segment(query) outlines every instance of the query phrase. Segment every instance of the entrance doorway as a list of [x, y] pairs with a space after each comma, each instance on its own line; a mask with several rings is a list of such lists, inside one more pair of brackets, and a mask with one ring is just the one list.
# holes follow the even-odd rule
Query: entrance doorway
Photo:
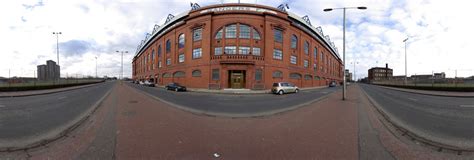
[[241, 88], [245, 88], [245, 70], [230, 70], [228, 71], [229, 73], [229, 88], [239, 89]]

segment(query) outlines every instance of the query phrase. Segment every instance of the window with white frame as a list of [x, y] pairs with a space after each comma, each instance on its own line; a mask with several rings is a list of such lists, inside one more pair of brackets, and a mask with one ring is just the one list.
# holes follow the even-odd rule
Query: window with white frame
[[193, 32], [193, 41], [198, 41], [202, 39], [202, 28], [196, 28], [198, 29], [194, 29]]
[[200, 58], [202, 57], [202, 49], [200, 48], [195, 48], [197, 49], [193, 49], [193, 53], [192, 56], [193, 54], [193, 59]]
[[254, 29], [252, 29], [253, 31], [253, 39], [258, 40], [260, 40], [260, 34], [258, 33], [259, 32]]
[[224, 29], [221, 29], [216, 33], [215, 38], [216, 39], [221, 39], [222, 38], [223, 30]]
[[262, 55], [261, 54], [260, 48], [256, 47], [253, 47], [252, 50], [252, 54], [258, 56]]
[[239, 38], [243, 38], [248, 39], [250, 38], [250, 30], [251, 28], [247, 25], [240, 24], [239, 27], [240, 31], [239, 32]]
[[239, 54], [241, 54], [248, 55], [250, 51], [250, 47], [246, 47], [240, 46], [239, 49]]
[[293, 64], [297, 64], [297, 56], [291, 55], [290, 58], [290, 63]]
[[225, 38], [236, 38], [237, 28], [236, 30], [236, 25], [234, 24], [230, 25], [229, 25], [225, 27]]
[[185, 42], [185, 35], [184, 34], [180, 34], [178, 37], [178, 48], [184, 48]]
[[304, 60], [304, 67], [307, 68], [309, 67], [309, 63], [308, 60]]
[[283, 58], [283, 54], [281, 50], [275, 49], [274, 48], [273, 55], [274, 60], [275, 59], [282, 60]]
[[225, 49], [225, 53], [228, 54], [236, 54], [236, 46], [226, 46]]
[[214, 51], [214, 55], [222, 55], [222, 47], [215, 47]]
[[171, 59], [169, 58], [167, 58], [166, 63], [167, 65], [171, 65]]
[[182, 53], [183, 54], [179, 54], [178, 61], [179, 63], [183, 63], [185, 59], [185, 55]]

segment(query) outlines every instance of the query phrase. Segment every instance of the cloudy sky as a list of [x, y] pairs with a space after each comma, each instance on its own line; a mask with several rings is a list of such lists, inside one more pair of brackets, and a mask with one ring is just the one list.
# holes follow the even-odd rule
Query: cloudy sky
[[[213, 4], [237, 2], [237, 0], [230, 1], [212, 0], [203, 1], [159, 0], [17, 0], [3, 1], [0, 10], [0, 76], [6, 77], [10, 76], [33, 76], [37, 65], [44, 64], [46, 60], [56, 60], [56, 36], [51, 32], [63, 32], [59, 37], [61, 75], [95, 75], [95, 61], [97, 56], [98, 76], [119, 76], [121, 56], [116, 51], [129, 51], [124, 57], [124, 76], [131, 76], [131, 61], [137, 45], [144, 37], [147, 32], [151, 32], [154, 24], [163, 24], [168, 13], [176, 15], [190, 10], [190, 2], [196, 2], [202, 6]], [[346, 47], [346, 57], [347, 67], [352, 71], [356, 62], [357, 77], [367, 77], [367, 69], [376, 66], [384, 66], [386, 62], [394, 71], [394, 75], [404, 75], [404, 38], [409, 38], [407, 45], [408, 61], [408, 74], [430, 74], [434, 72], [446, 72], [448, 76], [453, 77], [456, 69], [458, 76], [467, 76], [474, 75], [474, 41], [469, 39], [474, 36], [470, 7], [473, 2], [462, 0], [346, 0], [298, 0], [294, 1], [270, 0], [241, 0], [241, 3], [256, 3], [275, 7], [282, 3], [289, 3], [289, 11], [301, 16], [308, 15], [313, 26], [322, 26], [324, 33], [331, 36], [342, 56], [342, 11], [323, 12], [324, 7], [367, 6], [368, 10], [347, 10]]]

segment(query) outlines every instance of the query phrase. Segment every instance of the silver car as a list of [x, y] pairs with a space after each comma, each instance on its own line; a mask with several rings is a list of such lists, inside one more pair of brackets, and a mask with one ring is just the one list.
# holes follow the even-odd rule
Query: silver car
[[299, 92], [299, 88], [293, 84], [292, 83], [284, 82], [279, 82], [277, 83], [273, 83], [272, 92], [273, 93], [283, 95], [281, 94], [290, 93], [297, 93]]

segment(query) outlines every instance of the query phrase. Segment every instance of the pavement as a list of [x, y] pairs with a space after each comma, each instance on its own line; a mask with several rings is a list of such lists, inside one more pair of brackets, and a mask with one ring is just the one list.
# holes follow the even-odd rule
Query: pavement
[[[375, 109], [358, 85], [349, 86], [345, 102], [341, 100], [341, 90], [339, 89], [319, 100], [293, 110], [263, 117], [235, 118], [197, 114], [182, 109], [151, 97], [157, 95], [149, 94], [130, 85], [116, 85], [94, 114], [81, 125], [66, 136], [56, 141], [37, 148], [14, 152], [0, 153], [0, 158], [31, 159], [473, 159], [473, 155], [446, 153], [430, 149], [397, 134], [387, 127], [385, 120]], [[283, 99], [291, 97], [272, 95]]]
[[93, 86], [97, 84], [89, 84], [87, 85], [83, 85], [68, 87], [52, 89], [37, 90], [23, 91], [2, 92], [0, 92], [0, 98], [5, 97], [17, 97], [30, 96], [47, 94], [56, 93], [66, 91], [83, 88]]
[[438, 96], [453, 97], [461, 97], [474, 98], [474, 92], [458, 92], [440, 91], [436, 91], [420, 90], [412, 89], [398, 88], [394, 87], [380, 86], [380, 87], [394, 90], [406, 92], [413, 93], [428, 95]]

